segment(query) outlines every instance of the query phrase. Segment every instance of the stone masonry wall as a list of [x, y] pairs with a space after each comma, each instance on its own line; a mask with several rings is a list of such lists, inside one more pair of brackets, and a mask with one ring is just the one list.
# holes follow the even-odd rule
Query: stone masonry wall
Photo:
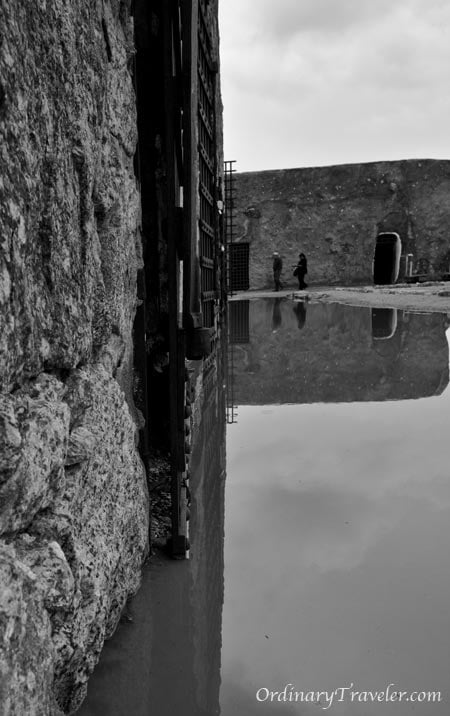
[[113, 632], [127, 597], [137, 589], [147, 547], [148, 515], [145, 474], [137, 450], [137, 433], [131, 396], [132, 327], [136, 304], [136, 271], [141, 262], [139, 238], [139, 198], [132, 164], [136, 146], [136, 112], [132, 76], [133, 50], [133, 19], [130, 15], [131, 0], [14, 0], [0, 0], [0, 641], [0, 711], [3, 716], [46, 715], [72, 712], [78, 705], [105, 638]]
[[[284, 285], [296, 286], [291, 266], [296, 263], [301, 250], [307, 255], [309, 272], [307, 282], [313, 284], [344, 284], [373, 283], [372, 264], [377, 234], [381, 231], [396, 231], [402, 239], [402, 255], [412, 253], [415, 260], [426, 259], [433, 274], [449, 270], [450, 250], [450, 161], [426, 160], [395, 161], [325, 167], [242, 173], [236, 175], [236, 240], [250, 243], [250, 289], [272, 286], [272, 251], [279, 251], [284, 261]], [[405, 260], [401, 260], [400, 279], [404, 274]]]

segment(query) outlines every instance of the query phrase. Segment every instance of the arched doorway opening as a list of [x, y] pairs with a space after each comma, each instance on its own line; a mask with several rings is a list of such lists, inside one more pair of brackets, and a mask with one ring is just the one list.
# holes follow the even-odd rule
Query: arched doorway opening
[[397, 280], [399, 272], [401, 251], [401, 242], [399, 234], [394, 232], [382, 232], [377, 235], [373, 264], [373, 276], [374, 284], [380, 285], [385, 284], [392, 284]]

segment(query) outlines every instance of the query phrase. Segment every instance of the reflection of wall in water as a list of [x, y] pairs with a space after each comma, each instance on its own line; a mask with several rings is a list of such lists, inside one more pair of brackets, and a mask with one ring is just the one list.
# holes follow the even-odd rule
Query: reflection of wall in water
[[203, 383], [201, 422], [193, 450], [190, 471], [190, 485], [193, 497], [189, 535], [191, 546], [190, 562], [192, 579], [191, 599], [191, 619], [194, 637], [194, 657], [192, 666], [195, 680], [195, 699], [199, 715], [212, 716], [220, 712], [219, 705], [222, 612], [224, 589], [224, 500], [225, 478], [225, 398], [223, 384], [222, 366], [217, 361]]
[[[334, 304], [300, 304], [287, 300], [277, 303], [270, 298], [250, 302], [249, 343], [234, 346], [234, 400], [238, 404], [338, 402], [393, 400], [424, 397], [441, 393], [448, 383], [448, 346], [445, 333], [446, 317], [441, 314], [419, 314], [382, 309], [359, 308]], [[279, 315], [274, 322], [274, 312]]]
[[132, 716], [178, 714], [185, 716], [214, 716], [219, 713], [219, 700], [223, 593], [224, 491], [225, 457], [225, 405], [220, 350], [204, 379], [203, 387], [195, 401], [195, 439], [190, 467], [192, 497], [190, 531], [191, 552], [189, 560], [165, 563], [158, 553], [150, 566], [145, 567], [142, 587], [132, 601], [128, 612], [135, 623], [121, 623], [113, 638], [106, 643], [99, 666], [93, 675], [87, 700], [80, 710], [84, 716]]

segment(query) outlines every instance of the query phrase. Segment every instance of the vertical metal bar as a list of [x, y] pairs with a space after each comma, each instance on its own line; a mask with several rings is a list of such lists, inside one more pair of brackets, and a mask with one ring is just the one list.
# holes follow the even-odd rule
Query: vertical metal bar
[[[178, 113], [177, 96], [173, 71], [173, 1], [163, 2], [164, 54], [165, 125], [167, 200], [167, 212], [166, 223], [167, 227], [169, 330], [169, 354], [170, 358], [169, 369], [170, 383], [169, 392], [170, 414], [171, 485], [172, 556], [178, 556], [185, 551], [184, 544], [180, 545], [180, 491], [181, 485], [180, 464], [184, 456], [184, 439], [180, 445], [180, 431], [179, 422], [180, 403], [184, 406], [184, 358], [178, 332], [178, 292], [177, 215], [176, 209], [178, 202], [175, 167], [176, 157], [176, 140], [174, 128]], [[183, 369], [180, 375], [180, 363], [182, 359]]]
[[233, 295], [232, 268], [232, 250], [234, 235], [234, 226], [233, 222], [234, 212], [234, 175], [235, 171], [233, 166], [236, 160], [228, 160], [224, 162], [225, 172], [225, 232], [226, 242], [225, 246], [226, 254], [227, 278], [227, 288], [229, 295]]
[[200, 299], [200, 282], [198, 256], [198, 208], [197, 180], [198, 164], [197, 141], [197, 74], [198, 40], [197, 34], [198, 20], [198, 0], [185, 0], [181, 3], [183, 31], [183, 127], [184, 161], [185, 168], [183, 193], [184, 207], [184, 234], [185, 256], [184, 285], [184, 325], [188, 328], [201, 327], [202, 321]]

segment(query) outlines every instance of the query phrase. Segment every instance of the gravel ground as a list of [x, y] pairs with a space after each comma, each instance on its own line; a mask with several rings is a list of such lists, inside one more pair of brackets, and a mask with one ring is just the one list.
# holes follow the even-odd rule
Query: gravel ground
[[170, 533], [171, 523], [171, 499], [170, 495], [171, 475], [170, 461], [168, 456], [155, 450], [149, 457], [148, 466], [148, 482], [150, 502], [151, 516], [150, 528], [151, 532], [151, 541], [152, 545], [165, 543], [166, 540]]
[[267, 290], [242, 292], [232, 296], [229, 300], [241, 300], [265, 297], [285, 296], [294, 299], [306, 299], [312, 302], [336, 302], [350, 305], [395, 308], [414, 311], [450, 313], [450, 282], [432, 282], [420, 284], [399, 284], [388, 286], [333, 287], [319, 286], [313, 286], [304, 291], [285, 290], [278, 292]]

